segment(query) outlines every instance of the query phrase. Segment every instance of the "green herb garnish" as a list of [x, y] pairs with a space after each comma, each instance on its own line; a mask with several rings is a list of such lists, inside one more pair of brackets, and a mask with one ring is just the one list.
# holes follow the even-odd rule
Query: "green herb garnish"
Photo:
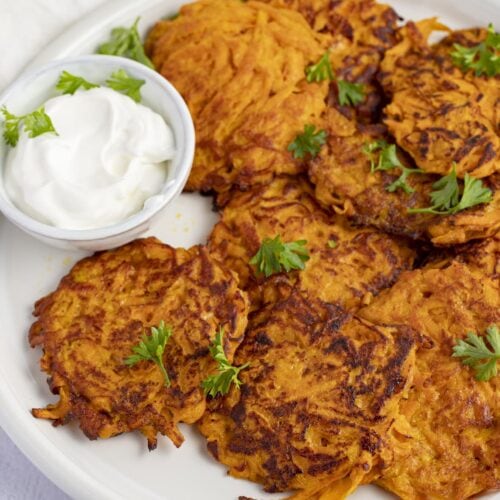
[[274, 239], [269, 238], [265, 238], [256, 254], [250, 259], [250, 264], [256, 266], [257, 273], [261, 273], [268, 277], [276, 273], [280, 273], [283, 269], [287, 272], [293, 269], [297, 269], [301, 270], [305, 268], [305, 264], [310, 258], [306, 246], [307, 240], [302, 240], [286, 243], [282, 242], [278, 234]]
[[351, 83], [345, 80], [337, 80], [338, 90], [338, 94], [339, 104], [343, 106], [354, 106], [360, 103], [364, 100], [365, 96], [364, 89], [364, 85], [359, 83]]
[[426, 173], [422, 170], [417, 168], [409, 168], [403, 165], [399, 159], [397, 154], [396, 145], [392, 144], [388, 144], [385, 140], [377, 140], [365, 144], [361, 150], [367, 155], [370, 161], [370, 168], [372, 173], [379, 171], [386, 171], [398, 168], [401, 172], [400, 176], [385, 189], [389, 192], [394, 192], [401, 188], [405, 193], [410, 194], [415, 191], [407, 182], [408, 177], [412, 174], [417, 174]]
[[164, 383], [165, 387], [170, 387], [171, 383], [167, 372], [164, 365], [163, 358], [165, 347], [172, 335], [172, 329], [170, 326], [166, 326], [163, 320], [162, 320], [157, 327], [151, 327], [151, 335], [147, 336], [145, 333], [138, 345], [133, 347], [132, 350], [133, 354], [126, 358], [124, 362], [127, 366], [132, 366], [142, 361], [152, 361], [158, 366], [164, 378]]
[[128, 96], [137, 102], [141, 102], [141, 95], [140, 88], [145, 84], [145, 80], [135, 79], [130, 76], [125, 70], [119, 69], [113, 73], [106, 83], [112, 89]]
[[440, 215], [450, 215], [479, 204], [491, 202], [492, 198], [492, 191], [483, 185], [482, 181], [473, 177], [466, 173], [464, 179], [464, 185], [461, 195], [457, 179], [455, 163], [453, 164], [451, 172], [437, 181], [433, 185], [433, 190], [430, 195], [432, 205], [429, 207], [408, 209], [408, 213], [428, 213]]
[[471, 366], [475, 371], [475, 376], [478, 381], [487, 381], [497, 375], [497, 360], [500, 359], [500, 332], [497, 325], [490, 325], [486, 331], [487, 333], [486, 338], [490, 347], [487, 346], [483, 338], [470, 331], [467, 335], [466, 340], [457, 340], [456, 344], [453, 348], [453, 357], [459, 357], [466, 358], [462, 360], [463, 365]]
[[338, 245], [337, 241], [333, 240], [328, 240], [327, 244], [329, 248], [333, 249], [337, 247]]
[[339, 104], [343, 106], [354, 106], [362, 102], [365, 98], [364, 85], [357, 83], [351, 83], [345, 80], [341, 80], [337, 79], [330, 62], [329, 52], [327, 50], [317, 63], [307, 66], [305, 70], [306, 80], [308, 83], [319, 82], [326, 80], [337, 81], [338, 91], [338, 96]]
[[242, 383], [238, 377], [240, 371], [248, 367], [249, 363], [236, 367], [230, 364], [224, 352], [223, 342], [224, 328], [220, 327], [210, 348], [210, 353], [214, 359], [218, 364], [218, 374], [208, 376], [202, 383], [202, 387], [206, 395], [214, 397], [218, 394], [224, 395], [228, 393], [232, 382], [238, 389]]
[[500, 34], [495, 32], [493, 25], [489, 23], [487, 37], [483, 42], [471, 47], [466, 47], [459, 44], [453, 44], [454, 50], [451, 54], [453, 63], [457, 66], [464, 72], [470, 70], [474, 71], [477, 76], [483, 75], [494, 76], [500, 73]]
[[153, 69], [155, 68], [151, 60], [146, 56], [142, 42], [138, 33], [138, 29], [137, 28], [140, 18], [138, 17], [130, 28], [119, 27], [115, 28], [111, 31], [111, 36], [109, 41], [99, 46], [97, 52], [101, 54], [111, 55], [124, 57], [135, 60]]
[[61, 74], [57, 84], [56, 85], [56, 89], [62, 92], [62, 94], [74, 94], [78, 89], [82, 88], [86, 90], [99, 87], [99, 85], [90, 82], [86, 80], [82, 77], [71, 74], [64, 70]]
[[304, 159], [307, 154], [313, 159], [319, 153], [321, 146], [326, 143], [327, 133], [324, 129], [316, 131], [315, 125], [304, 125], [304, 131], [302, 134], [298, 134], [293, 142], [288, 145], [288, 151], [293, 153], [293, 157], [296, 159]]
[[31, 113], [25, 115], [17, 116], [9, 112], [4, 105], [0, 110], [3, 115], [5, 120], [3, 126], [3, 136], [5, 141], [9, 146], [14, 147], [16, 146], [19, 140], [21, 126], [24, 125], [24, 130], [30, 138], [34, 138], [43, 134], [52, 132], [57, 135], [57, 133], [50, 118], [46, 113], [44, 107], [41, 107]]
[[306, 67], [305, 71], [307, 83], [320, 82], [329, 79], [330, 81], [335, 80], [335, 76], [331, 65], [329, 56], [329, 52], [327, 50], [316, 64], [312, 64]]

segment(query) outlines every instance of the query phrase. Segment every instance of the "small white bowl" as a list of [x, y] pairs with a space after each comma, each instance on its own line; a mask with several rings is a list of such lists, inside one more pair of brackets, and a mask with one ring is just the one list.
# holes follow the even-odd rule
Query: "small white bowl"
[[39, 222], [23, 212], [12, 203], [4, 188], [4, 174], [3, 169], [8, 148], [0, 137], [0, 211], [14, 224], [32, 236], [50, 245], [61, 248], [94, 251], [112, 248], [129, 242], [148, 230], [151, 223], [167, 205], [180, 194], [188, 178], [192, 164], [195, 146], [195, 133], [192, 119], [186, 104], [174, 87], [159, 74], [145, 66], [134, 61], [120, 57], [100, 55], [89, 55], [74, 58], [58, 60], [46, 65], [35, 72], [24, 74], [4, 91], [0, 97], [0, 107], [5, 105], [13, 114], [25, 114], [37, 108], [50, 98], [60, 94], [54, 88], [63, 70], [83, 77], [91, 81], [104, 82], [111, 73], [121, 68], [134, 77], [145, 80], [145, 84], [141, 87], [142, 103], [161, 115], [173, 131], [176, 153], [174, 159], [170, 162], [166, 182], [160, 193], [147, 200], [143, 209], [122, 222], [98, 229], [84, 230], [62, 229]]

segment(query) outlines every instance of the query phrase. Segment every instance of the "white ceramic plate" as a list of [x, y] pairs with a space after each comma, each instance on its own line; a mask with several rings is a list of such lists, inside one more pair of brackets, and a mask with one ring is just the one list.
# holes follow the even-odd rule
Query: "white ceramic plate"
[[[207, 455], [203, 439], [190, 427], [182, 426], [187, 442], [177, 451], [167, 438], [160, 439], [158, 449], [150, 454], [143, 437], [137, 434], [129, 434], [108, 440], [89, 442], [73, 424], [56, 430], [48, 422], [34, 419], [30, 413], [31, 409], [55, 400], [37, 366], [41, 351], [28, 348], [27, 332], [32, 321], [31, 312], [34, 301], [54, 289], [58, 281], [83, 254], [68, 253], [47, 247], [24, 234], [0, 217], [0, 314], [2, 329], [0, 336], [0, 424], [24, 453], [56, 484], [74, 498], [98, 500], [117, 499], [146, 500], [159, 498], [173, 500], [236, 500], [240, 494], [257, 499], [281, 498], [285, 495], [266, 495], [256, 484], [227, 477], [224, 468]], [[114, 0], [106, 4], [81, 21], [49, 46], [30, 64], [30, 69], [53, 59], [93, 52], [100, 41], [106, 38], [112, 26], [131, 24], [138, 14], [142, 17], [141, 26], [143, 30], [160, 18], [176, 12], [183, 0]], [[187, 246], [204, 241], [217, 218], [211, 209], [212, 199], [191, 194], [181, 196], [154, 226], [150, 232], [173, 246]], [[416, 19], [436, 15], [453, 28], [493, 23], [500, 27], [500, 0], [391, 0], [392, 4], [404, 18]], [[393, 498], [375, 486], [364, 486], [350, 498], [357, 500]], [[500, 498], [499, 493], [489, 498]]]

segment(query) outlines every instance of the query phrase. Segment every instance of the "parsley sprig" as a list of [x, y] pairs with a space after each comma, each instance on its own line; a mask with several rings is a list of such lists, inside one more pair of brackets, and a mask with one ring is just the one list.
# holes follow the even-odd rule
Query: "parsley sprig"
[[124, 94], [128, 96], [137, 102], [141, 102], [141, 95], [140, 88], [145, 84], [145, 80], [137, 79], [132, 78], [125, 70], [121, 69], [115, 71], [111, 76], [106, 82], [107, 85], [114, 90]]
[[405, 193], [410, 194], [415, 191], [407, 182], [408, 177], [412, 174], [419, 174], [426, 173], [422, 170], [417, 168], [409, 168], [403, 165], [399, 159], [397, 154], [396, 145], [392, 144], [388, 144], [385, 140], [377, 140], [364, 144], [362, 150], [368, 157], [370, 161], [370, 168], [372, 173], [379, 171], [386, 171], [398, 168], [401, 172], [400, 176], [385, 189], [389, 192], [394, 192], [401, 188]]
[[127, 366], [132, 366], [142, 361], [152, 361], [158, 366], [164, 378], [164, 383], [165, 387], [170, 387], [171, 383], [163, 361], [163, 356], [166, 345], [172, 335], [172, 328], [164, 323], [163, 319], [157, 327], [151, 327], [151, 334], [148, 336], [144, 334], [139, 344], [133, 347], [132, 350], [133, 354], [126, 358], [124, 362]]
[[497, 325], [490, 325], [486, 331], [487, 333], [486, 338], [490, 347], [487, 346], [483, 338], [472, 332], [468, 332], [466, 340], [457, 340], [456, 344], [453, 348], [453, 357], [460, 357], [465, 358], [461, 361], [464, 365], [471, 366], [475, 371], [475, 376], [478, 381], [487, 381], [497, 375], [497, 360], [500, 359], [500, 331]]
[[326, 144], [327, 132], [321, 129], [317, 131], [315, 126], [310, 124], [304, 125], [304, 132], [296, 136], [293, 142], [288, 145], [288, 151], [293, 153], [293, 157], [296, 159], [304, 159], [308, 155], [312, 158], [316, 157], [320, 150], [322, 145]]
[[304, 270], [305, 264], [310, 258], [306, 246], [307, 240], [300, 240], [283, 244], [279, 234], [273, 239], [269, 238], [265, 238], [256, 254], [250, 259], [250, 264], [256, 266], [256, 272], [263, 274], [266, 278], [276, 273], [280, 273], [283, 269], [287, 272], [293, 269]]
[[237, 367], [230, 364], [224, 352], [223, 342], [224, 328], [220, 327], [210, 348], [210, 353], [214, 359], [218, 364], [218, 373], [207, 377], [202, 383], [202, 387], [205, 393], [214, 398], [218, 393], [223, 395], [228, 393], [232, 382], [238, 389], [242, 383], [238, 377], [240, 371], [248, 367], [249, 362]]
[[110, 40], [100, 45], [97, 51], [98, 53], [102, 54], [126, 57], [137, 61], [149, 67], [154, 69], [154, 66], [150, 59], [146, 56], [143, 45], [138, 32], [137, 28], [140, 18], [138, 17], [130, 28], [120, 27], [114, 28], [111, 32]]
[[19, 140], [21, 127], [24, 126], [24, 130], [31, 139], [46, 133], [52, 133], [57, 134], [50, 117], [47, 115], [43, 106], [28, 114], [17, 116], [9, 112], [4, 105], [0, 110], [0, 111], [4, 117], [3, 129], [3, 137], [8, 146], [15, 147]]
[[306, 75], [306, 79], [308, 83], [319, 82], [329, 79], [331, 81], [335, 80], [335, 75], [332, 68], [328, 50], [322, 56], [316, 64], [312, 64], [306, 67], [305, 71]]
[[430, 195], [432, 206], [423, 208], [414, 208], [408, 209], [408, 213], [427, 213], [441, 215], [450, 215], [479, 204], [491, 202], [492, 198], [492, 191], [483, 185], [482, 181], [473, 177], [466, 173], [464, 177], [464, 185], [461, 194], [456, 173], [456, 167], [454, 163], [449, 174], [444, 176], [433, 184], [433, 190]]
[[[111, 74], [106, 83], [108, 87], [131, 98], [136, 102], [140, 102], [142, 97], [140, 89], [145, 84], [145, 80], [132, 78], [124, 69], [119, 69]], [[81, 88], [87, 90], [99, 87], [99, 85], [88, 81], [81, 76], [73, 75], [66, 71], [63, 71], [55, 88], [59, 90], [64, 94], [73, 94]]]
[[363, 101], [365, 97], [364, 90], [364, 85], [359, 83], [351, 83], [345, 80], [337, 80], [338, 90], [338, 94], [339, 104], [342, 106], [355, 106]]
[[483, 42], [471, 47], [466, 47], [459, 44], [453, 44], [454, 50], [451, 54], [453, 63], [457, 66], [464, 72], [470, 70], [474, 71], [477, 76], [483, 75], [494, 76], [500, 73], [500, 34], [495, 32], [493, 25], [489, 23], [487, 37]]
[[66, 71], [63, 71], [60, 76], [57, 84], [56, 85], [56, 89], [62, 92], [62, 94], [74, 94], [78, 89], [82, 88], [86, 90], [99, 87], [99, 85], [90, 82], [83, 78], [84, 77], [74, 75]]
[[327, 51], [322, 56], [317, 63], [307, 66], [305, 70], [306, 80], [309, 83], [320, 82], [325, 80], [336, 81], [338, 88], [338, 94], [339, 104], [342, 106], [354, 106], [362, 102], [365, 98], [364, 85], [359, 83], [353, 83], [336, 78], [336, 77], [330, 62], [329, 52]]

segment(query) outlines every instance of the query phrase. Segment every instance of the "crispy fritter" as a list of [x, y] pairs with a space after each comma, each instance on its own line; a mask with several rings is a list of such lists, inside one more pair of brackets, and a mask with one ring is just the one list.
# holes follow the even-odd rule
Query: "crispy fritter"
[[208, 449], [216, 459], [228, 466], [231, 475], [262, 483], [267, 491], [300, 490], [295, 498], [315, 499], [323, 492], [330, 494], [327, 498], [342, 498], [360, 483], [377, 475], [385, 457], [385, 435], [397, 412], [399, 400], [405, 392], [411, 375], [414, 353], [414, 333], [404, 327], [379, 326], [351, 316], [338, 307], [296, 292], [283, 301], [259, 311], [250, 321], [244, 340], [234, 357], [237, 364], [249, 362], [251, 367], [241, 372], [242, 385], [240, 390], [232, 389], [228, 396], [210, 401], [206, 413], [199, 423], [199, 428], [208, 441]]
[[485, 185], [493, 191], [493, 197], [490, 203], [480, 205], [453, 215], [444, 217], [428, 228], [428, 232], [432, 241], [436, 245], [446, 246], [463, 243], [468, 241], [487, 238], [496, 233], [500, 230], [500, 172], [482, 180]]
[[[500, 173], [482, 180], [494, 192], [493, 201], [487, 204], [483, 204], [449, 216], [439, 216], [424, 214], [408, 214], [408, 209], [429, 206], [432, 184], [440, 177], [435, 175], [411, 175], [407, 182], [415, 190], [411, 195], [399, 190], [392, 193], [387, 191], [387, 187], [399, 176], [399, 170], [371, 172], [369, 158], [363, 151], [363, 144], [376, 140], [384, 139], [391, 143], [395, 142], [381, 125], [367, 126], [359, 125], [343, 116], [334, 109], [329, 109], [326, 119], [326, 128], [328, 132], [328, 142], [319, 155], [309, 166], [309, 177], [315, 185], [315, 196], [325, 206], [345, 215], [358, 224], [371, 225], [393, 234], [399, 234], [418, 239], [429, 238], [434, 245], [445, 246], [461, 243], [490, 236], [500, 229]], [[415, 166], [407, 155], [398, 149], [398, 156], [403, 163], [410, 167]]]
[[[460, 69], [453, 65], [450, 54], [451, 44], [456, 37], [444, 42], [436, 49], [428, 44], [427, 39], [432, 31], [447, 29], [431, 18], [416, 24], [411, 22], [401, 29], [401, 42], [387, 52], [381, 66], [381, 82], [384, 88], [391, 96], [391, 102], [385, 109], [387, 126], [399, 145], [411, 155], [419, 167], [429, 172], [446, 175], [455, 161], [458, 176], [463, 177], [465, 173], [481, 178], [500, 171], [500, 139], [498, 135], [498, 117], [500, 102], [500, 77], [481, 77], [473, 75], [464, 75]], [[479, 38], [484, 41], [487, 32], [483, 29]]]
[[472, 270], [476, 270], [488, 276], [493, 279], [500, 280], [500, 232], [495, 235], [478, 243], [471, 244], [464, 248], [459, 248], [456, 258], [461, 262], [467, 264], [468, 268]]
[[376, 77], [383, 54], [397, 42], [397, 26], [398, 14], [390, 7], [372, 0], [268, 0], [273, 5], [298, 10], [315, 30], [331, 34], [330, 53], [332, 64], [339, 78], [351, 82], [362, 83], [365, 87], [365, 100], [355, 107], [342, 106], [338, 104], [336, 83], [331, 84], [329, 104], [336, 107], [349, 117], [356, 115], [357, 119], [366, 122], [374, 122], [379, 118], [383, 100], [383, 96]]
[[362, 45], [385, 49], [394, 44], [396, 35], [398, 16], [390, 6], [378, 3], [374, 0], [263, 0], [277, 7], [284, 7], [298, 11], [304, 16], [313, 29], [320, 32], [328, 32], [335, 35], [341, 35], [350, 40], [358, 41]]
[[[482, 96], [478, 103], [481, 108], [481, 113], [491, 121], [498, 135], [500, 124], [500, 76], [478, 77], [471, 70], [461, 75], [468, 81], [475, 85], [479, 90]], [[443, 58], [443, 64], [450, 65], [450, 54], [454, 49], [454, 44], [470, 47], [478, 44], [484, 40], [487, 35], [485, 28], [470, 29], [454, 31], [432, 47], [435, 54], [439, 57]]]
[[[225, 197], [230, 199], [223, 211], [220, 222], [213, 229], [208, 242], [210, 254], [240, 275], [240, 287], [250, 291], [253, 306], [275, 300], [276, 289], [283, 289], [287, 293], [293, 285], [327, 302], [336, 303], [348, 309], [359, 307], [367, 296], [375, 295], [382, 289], [391, 285], [402, 270], [411, 268], [416, 252], [404, 241], [369, 228], [353, 228], [343, 217], [323, 211], [315, 200], [311, 185], [302, 177], [279, 177], [268, 185], [256, 187], [248, 192], [231, 192]], [[306, 240], [310, 258], [304, 270], [281, 274], [267, 279], [262, 276], [256, 276], [254, 269], [249, 263], [266, 237], [274, 238], [278, 233], [284, 242]]]
[[[56, 291], [36, 302], [35, 315], [39, 317], [30, 330], [31, 346], [43, 345], [42, 370], [49, 374], [50, 389], [60, 397], [58, 402], [33, 411], [34, 417], [54, 420], [55, 424], [63, 424], [73, 419], [78, 420], [82, 430], [91, 439], [111, 437], [124, 432], [140, 430], [147, 438], [150, 449], [155, 448], [157, 432], [169, 437], [179, 447], [184, 438], [176, 426], [178, 422], [195, 422], [205, 411], [206, 401], [200, 385], [202, 380], [217, 368], [207, 350], [219, 325], [225, 328], [225, 353], [230, 360], [242, 339], [246, 325], [247, 301], [245, 294], [238, 289], [236, 277], [211, 259], [203, 247], [194, 247], [190, 250], [174, 249], [150, 237], [80, 261], [62, 281]], [[132, 367], [125, 366], [124, 360], [150, 327], [158, 325], [161, 320], [173, 327], [173, 334], [165, 350], [164, 362], [171, 381], [171, 388], [165, 388], [162, 374], [153, 362], [143, 361]]]
[[305, 67], [317, 61], [324, 52], [329, 38], [313, 31], [299, 13], [258, 2], [242, 2], [231, 0], [202, 0], [183, 7], [175, 21], [159, 21], [147, 38], [146, 49], [158, 71], [176, 87], [186, 100], [194, 120], [197, 138], [197, 146], [193, 168], [187, 184], [187, 190], [223, 191], [234, 185], [244, 188], [254, 184], [268, 182], [277, 173], [297, 174], [304, 167], [294, 160], [286, 148], [303, 129], [305, 124], [317, 124], [324, 107], [328, 89], [327, 83], [308, 84], [305, 79]]
[[[387, 324], [402, 323], [418, 331], [425, 340], [417, 355], [414, 383], [406, 399], [402, 400], [400, 406], [401, 416], [397, 417], [392, 433], [394, 459], [383, 473], [380, 484], [403, 498], [422, 499], [464, 499], [481, 492], [500, 487], [500, 380], [495, 376], [486, 383], [475, 380], [473, 370], [451, 356], [456, 339], [464, 338], [469, 330], [482, 335], [490, 324], [500, 324], [500, 280], [487, 270], [488, 265], [471, 267], [458, 261], [448, 261], [437, 267], [432, 266], [403, 274], [393, 288], [384, 292], [370, 305], [359, 312], [360, 316]], [[480, 244], [483, 249], [482, 262], [492, 262], [485, 254], [488, 240]]]

